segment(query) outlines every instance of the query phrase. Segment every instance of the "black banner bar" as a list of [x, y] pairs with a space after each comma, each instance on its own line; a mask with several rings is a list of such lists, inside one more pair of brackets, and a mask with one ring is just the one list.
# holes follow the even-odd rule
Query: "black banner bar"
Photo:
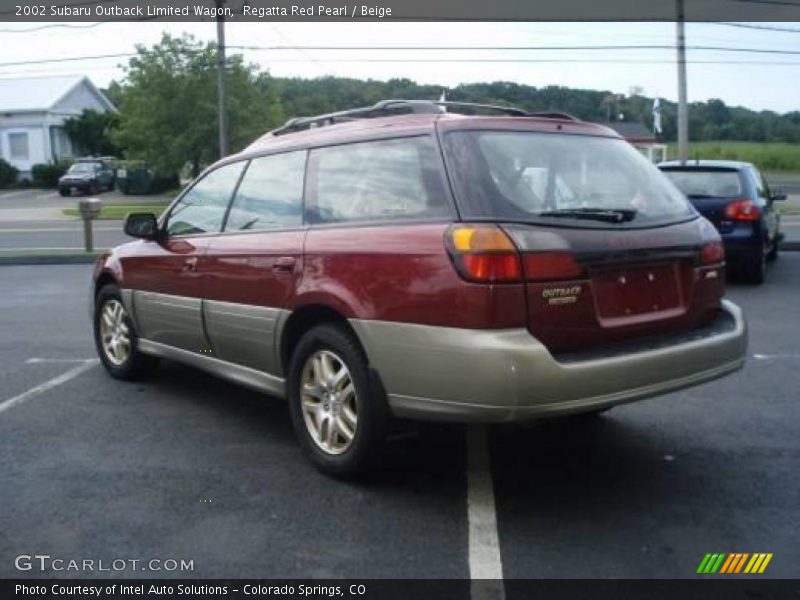
[[[313, 600], [340, 598], [356, 600], [445, 599], [492, 598], [498, 589], [499, 581], [441, 580], [143, 580], [44, 579], [40, 580], [0, 580], [0, 596], [3, 600], [20, 599], [51, 600], [134, 600], [144, 598], [179, 598], [187, 600], [260, 600], [276, 598], [303, 598]], [[540, 598], [548, 600], [573, 599], [600, 600], [641, 599], [656, 600], [705, 600], [709, 598], [723, 598], [727, 600], [800, 600], [800, 580], [777, 580], [749, 576], [700, 579], [664, 580], [507, 580], [501, 583], [505, 600]]]

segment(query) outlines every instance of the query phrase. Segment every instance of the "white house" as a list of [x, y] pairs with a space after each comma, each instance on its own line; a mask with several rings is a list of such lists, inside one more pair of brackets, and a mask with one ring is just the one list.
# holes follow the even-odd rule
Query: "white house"
[[64, 130], [63, 124], [66, 119], [80, 115], [85, 108], [101, 112], [116, 110], [112, 104], [94, 85], [86, 76], [73, 75], [69, 76], [39, 77], [11, 79], [0, 79], [0, 157], [19, 169], [21, 176], [29, 175], [32, 166], [39, 163], [51, 163], [73, 155], [73, 146]]

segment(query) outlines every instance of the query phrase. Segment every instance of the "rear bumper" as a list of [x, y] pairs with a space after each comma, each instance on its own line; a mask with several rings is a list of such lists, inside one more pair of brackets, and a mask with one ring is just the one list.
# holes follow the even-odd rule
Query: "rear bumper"
[[745, 222], [738, 225], [733, 229], [721, 234], [722, 240], [725, 247], [726, 257], [727, 262], [732, 263], [737, 263], [743, 261], [751, 260], [754, 254], [763, 248], [765, 235], [760, 222], [754, 223]]
[[728, 301], [723, 301], [719, 324], [670, 340], [629, 348], [613, 348], [605, 355], [596, 351], [590, 354], [555, 357], [525, 329], [499, 330], [478, 330], [447, 328], [379, 321], [350, 320], [365, 347], [372, 367], [378, 372], [387, 391], [390, 407], [396, 416], [431, 420], [501, 422], [590, 411], [625, 403], [710, 381], [741, 368], [745, 360], [747, 344], [746, 326], [740, 308]]

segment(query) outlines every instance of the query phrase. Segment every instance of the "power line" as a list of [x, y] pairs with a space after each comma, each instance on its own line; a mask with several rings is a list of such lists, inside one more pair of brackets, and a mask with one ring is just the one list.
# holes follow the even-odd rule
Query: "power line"
[[95, 60], [111, 58], [122, 58], [136, 56], [136, 53], [117, 53], [115, 54], [110, 54], [74, 57], [65, 57], [54, 59], [44, 59], [24, 61], [8, 62], [0, 63], [0, 67], [13, 66], [21, 66], [35, 64], [42, 64], [80, 61], [87, 60]]
[[[610, 45], [564, 46], [388, 46], [310, 46], [288, 45], [260, 46], [231, 45], [227, 47], [232, 49], [252, 51], [285, 51], [289, 50], [306, 51], [316, 50], [337, 51], [491, 51], [549, 51], [553, 50], [564, 51], [574, 50], [578, 51], [595, 50], [673, 50], [675, 45]], [[96, 60], [114, 58], [125, 58], [136, 56], [136, 53], [112, 53], [105, 54], [7, 62], [0, 63], [0, 67]], [[800, 55], [800, 50], [789, 50], [754, 48], [743, 48], [716, 46], [686, 46], [691, 50], [773, 54], [778, 55]], [[359, 59], [352, 62], [458, 62], [462, 59]], [[463, 60], [463, 62], [540, 62], [544, 59], [488, 59], [472, 58]], [[605, 62], [619, 62], [611, 59]], [[733, 61], [743, 65], [743, 61]], [[205, 50], [198, 49], [199, 54]]]
[[24, 29], [0, 29], [0, 33], [25, 33], [57, 28], [82, 29], [90, 29], [107, 23], [112, 21], [102, 21], [86, 25], [79, 25], [62, 23], [50, 24]]
[[771, 31], [781, 32], [800, 33], [800, 29], [784, 27], [763, 25], [758, 25], [741, 23], [721, 22], [712, 24], [716, 25], [747, 29]]
[[[261, 51], [309, 50], [324, 51], [571, 51], [606, 50], [675, 50], [675, 44], [655, 44], [653, 45], [576, 45], [522, 46], [377, 46], [339, 46], [317, 45], [291, 46], [282, 45], [266, 46], [239, 45], [229, 47], [242, 50]], [[793, 50], [700, 45], [685, 46], [689, 50], [752, 53], [800, 55], [800, 50]]]
[[[396, 64], [437, 63], [454, 63], [523, 64], [527, 63], [534, 64], [603, 64], [607, 65], [624, 64], [638, 64], [642, 65], [661, 64], [670, 65], [675, 63], [671, 60], [647, 59], [594, 59], [590, 58], [582, 59], [402, 59], [377, 59], [366, 58], [362, 59], [344, 59], [336, 61], [343, 63], [392, 63]], [[743, 61], [727, 60], [687, 60], [688, 65], [728, 65], [732, 66], [749, 65], [788, 66], [800, 66], [800, 61], [770, 61], [748, 60]], [[0, 77], [12, 75], [39, 73], [45, 75], [55, 73], [65, 73], [71, 71], [56, 71], [49, 69], [34, 71], [27, 69], [23, 71], [0, 71]], [[314, 61], [307, 58], [276, 58], [269, 61], [275, 63], [306, 63]], [[114, 67], [84, 67], [84, 70], [107, 70]], [[1, 63], [0, 68], [6, 68]]]
[[800, 2], [796, 2], [788, 0], [728, 0], [734, 2], [753, 4], [775, 5], [780, 6], [785, 6], [800, 7]]

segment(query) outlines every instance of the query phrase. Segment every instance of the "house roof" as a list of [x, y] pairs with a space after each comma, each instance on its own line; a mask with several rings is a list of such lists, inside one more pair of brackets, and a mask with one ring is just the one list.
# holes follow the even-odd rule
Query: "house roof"
[[80, 75], [69, 75], [65, 76], [34, 77], [26, 78], [0, 79], [0, 113], [29, 112], [38, 112], [47, 111], [56, 106], [58, 102], [80, 85], [84, 84], [88, 86], [90, 90], [108, 110], [115, 110], [110, 101], [94, 85], [87, 77]]
[[657, 141], [654, 135], [644, 124], [637, 122], [611, 122], [609, 123], [605, 124], [627, 140], [646, 141]]

